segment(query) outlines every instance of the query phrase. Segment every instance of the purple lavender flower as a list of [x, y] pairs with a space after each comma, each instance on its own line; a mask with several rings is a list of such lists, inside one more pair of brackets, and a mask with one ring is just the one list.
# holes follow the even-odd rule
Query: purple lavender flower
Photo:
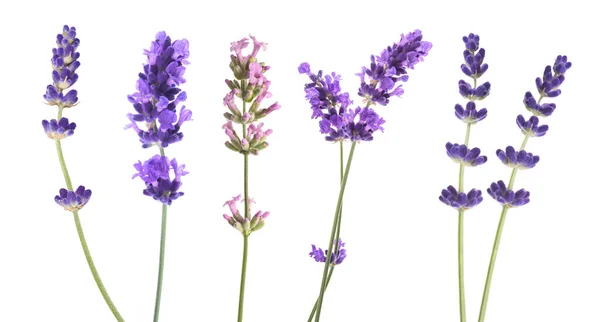
[[[332, 254], [330, 258], [330, 262], [331, 266], [340, 265], [346, 257], [345, 243], [342, 242], [341, 238], [337, 240], [338, 252]], [[323, 251], [321, 248], [317, 248], [313, 243], [312, 250], [309, 254], [310, 257], [313, 257], [316, 262], [325, 262], [327, 256], [328, 250]]]
[[[423, 41], [421, 31], [417, 29], [413, 32], [409, 32], [406, 36], [403, 33], [399, 42], [392, 45], [383, 50], [380, 56], [371, 55], [371, 63], [369, 68], [363, 67], [361, 73], [355, 74], [361, 78], [361, 85], [357, 94], [364, 98], [364, 102], [368, 104], [379, 104], [384, 106], [388, 104], [390, 96], [401, 96], [404, 92], [401, 86], [398, 82], [404, 82], [408, 81], [407, 68], [413, 69], [417, 63], [424, 60], [432, 46], [431, 42]], [[366, 75], [369, 81], [364, 80]]]
[[[133, 166], [139, 172], [135, 174], [131, 178], [140, 177], [146, 185], [146, 189], [143, 190], [144, 195], [150, 196], [163, 203], [169, 205], [175, 200], [185, 193], [178, 191], [182, 184], [181, 177], [187, 174], [184, 164], [179, 165], [175, 159], [170, 160], [165, 156], [156, 155], [143, 163], [140, 161]], [[171, 179], [171, 169], [174, 177], [175, 178]]]
[[[488, 65], [483, 62], [485, 55], [485, 49], [479, 49], [479, 36], [472, 33], [468, 35], [463, 37], [463, 42], [465, 43], [466, 49], [463, 53], [465, 63], [461, 65], [461, 70], [468, 76], [474, 79], [481, 77], [488, 69]], [[480, 50], [477, 52], [475, 51]]]
[[516, 122], [523, 134], [532, 137], [540, 137], [545, 135], [549, 128], [549, 125], [539, 125], [538, 127], [539, 122], [539, 118], [535, 116], [531, 116], [527, 122], [522, 115], [518, 115]]
[[52, 76], [53, 80], [53, 84], [47, 86], [46, 93], [43, 97], [47, 102], [48, 105], [55, 105], [61, 108], [69, 108], [76, 105], [78, 100], [76, 90], [71, 90], [65, 94], [62, 92], [74, 84], [77, 80], [78, 76], [75, 72], [80, 65], [78, 59], [80, 55], [79, 52], [76, 52], [80, 42], [76, 35], [76, 28], [65, 25], [62, 33], [57, 35], [57, 47], [52, 50], [53, 56], [51, 60], [53, 68]]
[[461, 120], [467, 124], [475, 124], [480, 121], [486, 118], [487, 114], [487, 109], [483, 108], [477, 111], [475, 102], [470, 101], [466, 104], [466, 108], [464, 108], [459, 104], [455, 104], [455, 114], [457, 118]]
[[312, 82], [305, 84], [305, 88], [306, 98], [309, 102], [313, 111], [312, 119], [323, 117], [329, 119], [333, 115], [343, 115], [346, 111], [348, 107], [352, 103], [347, 92], [341, 92], [341, 88], [340, 83], [341, 75], [334, 73], [323, 77], [323, 73], [320, 69], [317, 74], [313, 74], [310, 69], [310, 65], [306, 62], [301, 64], [298, 70], [301, 74], [307, 74]]
[[52, 139], [62, 139], [67, 137], [73, 135], [76, 124], [73, 122], [69, 124], [68, 118], [63, 117], [57, 122], [55, 118], [49, 121], [43, 119], [42, 123], [44, 130], [48, 137]]
[[70, 191], [66, 189], [62, 188], [59, 191], [59, 195], [55, 196], [55, 202], [59, 205], [63, 207], [67, 211], [72, 212], [83, 208], [90, 198], [92, 193], [91, 190], [87, 189], [83, 186], [79, 186], [75, 191]]
[[557, 106], [553, 103], [549, 103], [539, 104], [533, 96], [531, 92], [527, 91], [525, 95], [523, 102], [525, 105], [526, 109], [532, 113], [536, 116], [541, 116], [545, 117], [549, 116], [553, 113]]
[[508, 190], [503, 181], [502, 180], [492, 183], [490, 187], [487, 191], [490, 196], [501, 204], [505, 206], [511, 207], [517, 207], [522, 206], [530, 202], [530, 198], [529, 200], [530, 193], [524, 189], [521, 189], [515, 192], [511, 190]]
[[481, 100], [485, 98], [490, 94], [491, 85], [488, 81], [474, 89], [469, 83], [468, 83], [463, 80], [459, 80], [459, 93], [465, 98], [471, 100]]
[[483, 199], [481, 190], [473, 189], [467, 194], [463, 192], [459, 192], [451, 185], [446, 188], [442, 190], [439, 199], [441, 202], [458, 210], [467, 210], [472, 208], [476, 206], [481, 203]]
[[447, 155], [454, 161], [463, 165], [468, 166], [474, 167], [482, 164], [487, 161], [487, 156], [480, 156], [481, 150], [478, 148], [469, 149], [466, 145], [462, 144], [453, 144], [449, 142], [446, 145]]
[[511, 146], [507, 146], [506, 150], [498, 149], [496, 153], [498, 157], [503, 163], [509, 167], [513, 168], [522, 169], [528, 169], [532, 168], [539, 162], [540, 158], [539, 156], [535, 156], [531, 153], [529, 153], [523, 150], [521, 151], [517, 151]]
[[556, 59], [553, 67], [549, 66], [546, 66], [542, 77], [536, 78], [536, 84], [539, 94], [543, 97], [558, 97], [561, 93], [559, 87], [565, 81], [564, 73], [570, 68], [572, 64], [567, 60], [567, 56], [559, 55]]
[[[233, 227], [235, 228], [243, 234], [247, 236], [265, 226], [265, 219], [269, 216], [270, 212], [264, 212], [259, 210], [252, 218], [245, 218], [242, 216], [237, 208], [237, 204], [245, 202], [243, 201], [241, 194], [225, 202], [223, 206], [227, 205], [232, 215], [223, 214], [224, 219]], [[249, 199], [249, 205], [255, 202], [251, 199]]]
[[[183, 76], [189, 55], [189, 44], [186, 39], [171, 41], [164, 31], [156, 34], [156, 40], [151, 43], [150, 49], [144, 51], [148, 60], [139, 76], [136, 86], [137, 92], [128, 96], [128, 100], [133, 104], [136, 114], [128, 114], [131, 123], [126, 126], [135, 130], [139, 137], [144, 149], [154, 145], [164, 147], [182, 140], [183, 135], [180, 131], [181, 125], [185, 122], [191, 120], [192, 115], [191, 111], [182, 106], [178, 116], [176, 111], [179, 103], [184, 102], [187, 98], [186, 92], [182, 91], [177, 86], [185, 82]], [[142, 129], [136, 124], [143, 121], [145, 124]]]

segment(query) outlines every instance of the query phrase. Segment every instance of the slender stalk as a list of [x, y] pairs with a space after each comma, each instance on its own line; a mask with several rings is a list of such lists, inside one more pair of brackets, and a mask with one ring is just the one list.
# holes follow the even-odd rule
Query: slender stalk
[[248, 236], [244, 235], [243, 253], [242, 268], [240, 286], [239, 298], [238, 311], [238, 317], [237, 321], [242, 322], [243, 318], [243, 308], [245, 288], [246, 270], [247, 263], [248, 247]]
[[489, 265], [482, 299], [478, 322], [484, 322], [487, 306], [493, 273], [494, 268], [501, 237], [506, 216], [508, 210], [508, 206], [503, 206], [502, 212], [500, 218], [493, 247]]
[[464, 210], [459, 210], [458, 215], [458, 263], [459, 295], [460, 321], [462, 322], [466, 321], [466, 308], [465, 299], [464, 276], [464, 267], [463, 244], [463, 224]]
[[159, 322], [159, 314], [161, 301], [162, 289], [163, 273], [164, 267], [165, 247], [166, 237], [167, 217], [168, 205], [163, 203], [162, 208], [161, 234], [160, 246], [159, 265], [157, 286], [155, 303], [154, 316], [153, 322]]
[[[89, 250], [77, 210], [76, 210], [72, 212], [73, 214], [76, 228], [81, 245], [89, 267], [97, 286], [106, 303], [113, 314], [117, 321], [122, 322], [124, 321], [116, 307], [112, 301], [103, 283], [95, 266], [93, 259]], [[60, 140], [56, 139], [55, 141], [56, 145], [57, 153], [60, 165], [65, 181], [68, 190], [73, 191], [72, 183], [69, 175], [64, 157]], [[59, 107], [58, 112], [58, 121], [62, 116], [62, 109], [64, 108]]]
[[328, 247], [328, 251], [324, 265], [324, 269], [322, 279], [316, 314], [316, 322], [319, 322], [323, 299], [329, 267], [330, 267], [330, 261], [333, 248], [334, 239], [336, 231], [340, 217], [340, 209], [341, 211], [343, 197], [347, 181], [356, 144], [356, 141], [354, 141], [351, 146], [346, 167], [340, 188], [334, 219], [333, 225], [331, 233]]
[[[314, 315], [315, 315], [318, 303], [318, 298], [315, 302], [315, 303], [309, 317], [308, 322], [312, 322]], [[327, 288], [331, 279], [335, 266], [332, 266], [327, 277], [326, 288]]]

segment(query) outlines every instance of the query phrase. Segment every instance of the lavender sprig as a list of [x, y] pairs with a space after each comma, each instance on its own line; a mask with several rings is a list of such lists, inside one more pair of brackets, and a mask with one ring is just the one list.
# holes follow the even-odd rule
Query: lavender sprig
[[[364, 106], [350, 107], [352, 103], [347, 92], [343, 92], [340, 85], [341, 76], [334, 72], [324, 75], [322, 70], [314, 74], [308, 63], [304, 62], [298, 68], [299, 74], [306, 74], [311, 81], [304, 86], [306, 97], [311, 106], [313, 119], [319, 119], [319, 128], [327, 141], [340, 143], [340, 171], [342, 175], [340, 190], [334, 215], [333, 225], [327, 250], [323, 252], [324, 260], [320, 255], [319, 250], [315, 248], [312, 254], [325, 262], [319, 296], [309, 318], [311, 322], [316, 312], [316, 321], [319, 321], [325, 291], [335, 267], [330, 267], [332, 255], [339, 259], [340, 244], [336, 243], [334, 250], [334, 240], [342, 241], [339, 237], [341, 224], [342, 206], [343, 196], [353, 156], [357, 142], [373, 140], [373, 134], [377, 131], [382, 131], [385, 120], [378, 115], [371, 106], [388, 105], [390, 97], [401, 96], [404, 92], [401, 83], [408, 80], [407, 69], [413, 69], [416, 64], [424, 60], [432, 46], [430, 42], [423, 41], [420, 29], [405, 35], [401, 35], [400, 41], [384, 49], [379, 56], [372, 55], [370, 67], [363, 67], [360, 73], [356, 74], [362, 80], [357, 94], [363, 98]], [[346, 164], [344, 165], [343, 145], [344, 141], [351, 141], [352, 143]]]
[[76, 124], [61, 116], [64, 109], [73, 107], [78, 104], [77, 90], [71, 89], [78, 79], [76, 71], [80, 65], [78, 48], [81, 41], [77, 38], [76, 28], [65, 25], [61, 33], [57, 35], [56, 40], [57, 47], [52, 50], [52, 83], [46, 87], [46, 92], [43, 96], [47, 105], [58, 107], [58, 114], [56, 119], [42, 120], [42, 125], [47, 136], [55, 141], [58, 158], [65, 181], [66, 189], [62, 187], [54, 199], [57, 204], [73, 214], [77, 231], [85, 257], [96, 284], [104, 299], [117, 321], [124, 321], [106, 290], [93, 261], [81, 224], [78, 212], [87, 204], [93, 192], [82, 185], [74, 189], [67, 168], [61, 144], [61, 140], [74, 134]]
[[[184, 65], [189, 64], [189, 42], [185, 39], [172, 41], [165, 31], [159, 31], [148, 49], [144, 50], [147, 60], [143, 67], [143, 71], [139, 73], [136, 85], [137, 92], [128, 96], [128, 100], [133, 106], [136, 113], [127, 113], [130, 123], [124, 128], [131, 128], [137, 133], [143, 149], [157, 146], [160, 153], [143, 162], [139, 161], [134, 166], [137, 172], [131, 178], [141, 177], [146, 187], [142, 193], [162, 203], [161, 231], [158, 276], [154, 313], [154, 322], [158, 321], [159, 317], [162, 291], [167, 215], [168, 207], [175, 200], [185, 194], [178, 189], [182, 186], [181, 177], [187, 174], [184, 164], [179, 164], [174, 158], [170, 159], [165, 156], [164, 148], [183, 139], [183, 134], [180, 130], [183, 123], [191, 120], [193, 113], [182, 104], [177, 115], [177, 106], [188, 98], [186, 92], [181, 90], [178, 86], [186, 82], [183, 76], [186, 69]], [[143, 124], [140, 128], [139, 123]]]
[[542, 99], [556, 97], [561, 94], [560, 86], [565, 80], [564, 74], [572, 65], [565, 56], [558, 55], [553, 66], [548, 66], [544, 69], [543, 76], [536, 79], [536, 86], [540, 97], [537, 101], [530, 92], [526, 92], [524, 102], [526, 109], [533, 114], [527, 122], [522, 115], [518, 115], [516, 123], [523, 134], [524, 138], [519, 151], [509, 145], [505, 150], [497, 149], [497, 155], [504, 164], [512, 168], [510, 179], [507, 186], [502, 180], [493, 183], [487, 190], [489, 195], [503, 206], [492, 250], [479, 315], [479, 322], [484, 322], [495, 262], [508, 209], [525, 205], [530, 202], [530, 193], [524, 189], [514, 190], [515, 177], [519, 169], [531, 169], [538, 163], [540, 158], [524, 150], [529, 138], [544, 136], [549, 129], [548, 125], [539, 125], [539, 117], [546, 117], [552, 115], [556, 108], [556, 103], [541, 103]]

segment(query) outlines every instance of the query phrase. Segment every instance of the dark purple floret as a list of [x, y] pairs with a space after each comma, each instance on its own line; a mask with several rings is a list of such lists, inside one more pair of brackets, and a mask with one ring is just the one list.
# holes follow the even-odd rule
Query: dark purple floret
[[469, 149], [466, 145], [462, 144], [453, 144], [449, 142], [446, 145], [447, 154], [454, 162], [461, 163], [466, 166], [470, 166], [474, 167], [482, 164], [487, 161], [487, 156], [480, 156], [480, 149], [478, 148]]
[[481, 203], [483, 199], [481, 190], [473, 189], [467, 194], [463, 192], [459, 192], [451, 185], [446, 188], [442, 190], [439, 199], [441, 202], [458, 210], [467, 210], [476, 206]]
[[[461, 65], [461, 70], [468, 76], [474, 79], [481, 77], [488, 69], [488, 65], [483, 63], [485, 56], [485, 49], [479, 49], [479, 36], [472, 33], [467, 36], [463, 37], [463, 42], [465, 43], [466, 49], [463, 53], [463, 55], [466, 63]], [[475, 51], [480, 50], [477, 52]]]
[[536, 78], [536, 84], [539, 94], [543, 97], [558, 97], [561, 93], [559, 86], [564, 82], [565, 78], [564, 73], [570, 68], [572, 64], [568, 61], [566, 56], [559, 55], [555, 61], [554, 66], [552, 67], [548, 65], [545, 69], [542, 77]]
[[[338, 252], [331, 255], [330, 259], [330, 263], [332, 266], [341, 264], [346, 257], [345, 243], [342, 242], [341, 237], [338, 241]], [[328, 250], [323, 251], [321, 248], [318, 248], [314, 245], [312, 245], [312, 250], [309, 254], [309, 256], [314, 258], [316, 262], [325, 262], [327, 256]]]
[[523, 102], [525, 105], [526, 109], [532, 113], [536, 116], [541, 116], [545, 117], [549, 116], [553, 113], [556, 108], [556, 104], [552, 103], [548, 103], [540, 104], [536, 101], [531, 92], [527, 91], [525, 95]]
[[[357, 107], [356, 109], [349, 109], [343, 116], [333, 115], [328, 119], [323, 118], [320, 122], [321, 133], [327, 134], [325, 139], [328, 141], [340, 141], [344, 140], [357, 141], [369, 141], [373, 140], [372, 134], [379, 130], [384, 131], [382, 126], [386, 121], [378, 115], [373, 109]], [[358, 120], [355, 119], [358, 115]]]
[[71, 90], [64, 95], [63, 91], [69, 88], [78, 80], [78, 76], [75, 72], [80, 65], [78, 59], [80, 54], [76, 51], [80, 42], [76, 35], [76, 28], [64, 25], [62, 33], [57, 35], [57, 41], [56, 39], [57, 48], [52, 49], [53, 54], [51, 61], [53, 68], [52, 75], [53, 83], [47, 86], [46, 94], [42, 95], [49, 105], [56, 105], [63, 108], [68, 108], [76, 105], [78, 100], [76, 90]]
[[530, 202], [530, 198], [529, 200], [530, 193], [524, 189], [521, 189], [515, 192], [511, 190], [508, 190], [503, 181], [501, 180], [497, 182], [493, 182], [487, 190], [488, 194], [494, 199], [501, 204], [505, 206], [511, 207], [517, 207], [522, 206]]
[[[138, 173], [134, 174], [131, 178], [140, 177], [146, 185], [146, 189], [143, 190], [144, 195], [150, 196], [163, 203], [169, 205], [175, 200], [185, 193], [177, 191], [182, 186], [181, 177], [188, 174], [183, 164], [179, 165], [175, 159], [170, 160], [164, 156], [156, 155], [143, 163], [139, 161], [134, 166]], [[175, 178], [171, 179], [171, 169], [174, 177]]]
[[72, 212], [83, 208], [90, 198], [92, 193], [91, 190], [87, 189], [83, 186], [79, 186], [75, 191], [70, 191], [66, 189], [62, 188], [59, 191], [59, 195], [55, 196], [55, 202], [66, 210]]
[[482, 100], [490, 94], [491, 84], [488, 82], [486, 82], [474, 89], [473, 89], [471, 85], [463, 80], [459, 80], [459, 93], [465, 98], [471, 100]]
[[528, 169], [532, 168], [539, 162], [540, 158], [539, 156], [535, 156], [531, 153], [526, 152], [525, 150], [517, 151], [511, 146], [507, 146], [506, 150], [498, 149], [496, 153], [498, 157], [503, 163], [509, 167], [513, 168], [522, 169]]
[[475, 124], [480, 121], [486, 118], [487, 114], [487, 108], [482, 108], [479, 112], [476, 108], [475, 102], [471, 101], [466, 104], [466, 108], [464, 108], [459, 104], [455, 104], [455, 114], [457, 118], [468, 124]]
[[[413, 69], [417, 63], [424, 60], [432, 46], [430, 42], [422, 41], [422, 35], [420, 29], [413, 32], [409, 32], [406, 36], [402, 35], [400, 41], [384, 49], [379, 56], [372, 55], [369, 68], [363, 67], [360, 73], [356, 74], [361, 80], [361, 85], [357, 94], [364, 98], [364, 103], [387, 105], [391, 96], [401, 96], [404, 92], [401, 86], [398, 82], [404, 82], [408, 80], [407, 69]], [[366, 75], [369, 80], [364, 80]]]
[[76, 124], [73, 122], [69, 124], [68, 118], [62, 117], [57, 123], [56, 119], [52, 119], [49, 121], [45, 120], [41, 121], [45, 132], [49, 138], [54, 139], [62, 139], [67, 137], [73, 135]]
[[323, 117], [327, 118], [333, 115], [343, 115], [348, 107], [352, 103], [347, 92], [341, 92], [341, 88], [340, 83], [341, 75], [334, 72], [330, 75], [323, 76], [321, 69], [317, 74], [312, 74], [309, 63], [302, 63], [298, 69], [301, 74], [307, 74], [312, 82], [305, 84], [305, 90], [306, 98], [309, 102], [313, 111], [312, 118], [316, 118]]
[[[144, 51], [148, 60], [139, 76], [136, 86], [137, 92], [128, 96], [128, 100], [133, 104], [136, 114], [127, 114], [131, 122], [125, 127], [135, 129], [145, 149], [153, 145], [165, 147], [182, 139], [183, 135], [180, 131], [180, 126], [186, 121], [191, 120], [192, 113], [183, 106], [179, 111], [179, 117], [177, 117], [177, 107], [179, 103], [184, 102], [187, 98], [186, 92], [181, 91], [177, 86], [185, 82], [183, 76], [189, 55], [189, 45], [187, 39], [177, 40], [172, 42], [165, 32], [159, 32], [156, 36], [156, 40], [151, 43], [150, 49]], [[141, 130], [136, 122], [145, 122]]]
[[540, 137], [545, 135], [549, 128], [549, 125], [539, 125], [539, 118], [535, 116], [531, 116], [527, 122], [522, 115], [518, 115], [516, 122], [523, 134], [533, 137]]

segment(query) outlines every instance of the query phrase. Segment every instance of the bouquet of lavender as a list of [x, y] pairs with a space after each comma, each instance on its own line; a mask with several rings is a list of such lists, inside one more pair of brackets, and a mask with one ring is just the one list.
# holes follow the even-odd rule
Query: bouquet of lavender
[[[371, 55], [371, 66], [362, 68], [361, 72], [355, 75], [360, 77], [361, 83], [358, 93], [365, 105], [350, 109], [351, 102], [348, 92], [342, 92], [340, 85], [341, 75], [334, 73], [323, 76], [323, 71], [312, 73], [309, 63], [302, 63], [297, 70], [302, 74], [307, 74], [312, 82], [305, 84], [306, 98], [311, 106], [313, 119], [319, 119], [320, 132], [325, 135], [325, 140], [340, 144], [340, 189], [328, 245], [325, 251], [312, 244], [312, 250], [309, 254], [315, 261], [324, 263], [323, 273], [320, 285], [319, 295], [309, 317], [309, 321], [319, 321], [325, 292], [336, 265], [340, 265], [346, 256], [345, 244], [340, 238], [343, 198], [354, 153], [357, 143], [363, 141], [372, 141], [374, 132], [383, 131], [384, 119], [378, 115], [372, 107], [388, 105], [390, 97], [401, 96], [404, 92], [401, 83], [408, 80], [407, 72], [425, 58], [432, 46], [431, 42], [423, 41], [420, 29], [401, 36], [400, 41], [384, 49], [379, 56]], [[344, 150], [343, 145], [346, 140], [352, 142], [346, 163], [344, 161]]]

